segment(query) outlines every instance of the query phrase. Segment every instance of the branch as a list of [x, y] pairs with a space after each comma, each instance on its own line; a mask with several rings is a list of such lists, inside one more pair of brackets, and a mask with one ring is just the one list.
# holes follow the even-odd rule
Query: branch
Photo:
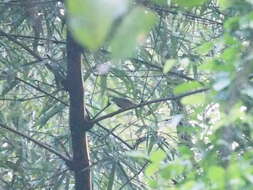
[[20, 81], [29, 86], [40, 92], [41, 92], [50, 97], [53, 99], [54, 99], [66, 106], [69, 106], [67, 103], [56, 97], [52, 95], [38, 87], [30, 83], [28, 83], [28, 82], [23, 80], [23, 79], [16, 77], [14, 78], [19, 81]]
[[28, 101], [41, 98], [43, 98], [47, 95], [39, 95], [41, 96], [37, 96], [25, 98], [0, 98], [1, 101], [17, 101], [21, 102]]
[[[163, 71], [163, 68], [161, 66], [154, 64], [150, 63], [146, 61], [135, 58], [130, 58], [131, 61], [135, 62], [139, 62], [151, 67], [155, 68], [161, 71]], [[191, 81], [196, 81], [196, 79], [189, 77], [181, 73], [173, 72], [174, 71], [170, 71], [166, 74], [170, 75], [168, 74], [172, 75], [177, 76], [184, 79]]]
[[54, 154], [64, 161], [66, 162], [70, 162], [70, 160], [65, 156], [55, 150], [44, 144], [43, 144], [40, 142], [20, 132], [3, 124], [1, 123], [0, 122], [0, 127], [1, 127], [16, 134], [17, 135], [18, 135], [25, 138], [26, 139], [32, 142], [40, 147], [41, 147]]
[[211, 24], [215, 24], [221, 26], [224, 24], [220, 22], [218, 22], [218, 21], [206, 18], [204, 18], [200, 16], [189, 13], [184, 13], [177, 11], [171, 10], [164, 8], [156, 6], [148, 6], [149, 9], [150, 7], [150, 9], [155, 11], [161, 14], [161, 12], [164, 13], [170, 14], [177, 15], [181, 14], [187, 18], [194, 20], [196, 19], [197, 20], [210, 23]]
[[114, 133], [112, 133], [114, 132], [110, 130], [105, 127], [99, 123], [97, 122], [96, 124], [101, 128], [106, 131], [109, 135], [111, 135], [118, 140], [123, 144], [129, 148], [131, 150], [132, 150], [134, 149], [135, 148], [130, 145], [125, 141]]
[[130, 183], [131, 183], [132, 179], [133, 181], [135, 177], [136, 178], [139, 174], [140, 176], [141, 171], [142, 173], [144, 169], [145, 169], [149, 162], [147, 161], [137, 173], [126, 181], [119, 189], [120, 190], [121, 190], [127, 185]]
[[[12, 34], [8, 34], [8, 36], [10, 36], [14, 38], [22, 38], [31, 39], [35, 40], [48, 41], [52, 42], [56, 44], [66, 44], [66, 43], [65, 41], [61, 41], [57, 40], [44, 38], [32, 36], [20, 35]], [[4, 33], [0, 34], [0, 36], [6, 36], [6, 34], [2, 34]]]
[[9, 40], [15, 43], [21, 47], [25, 50], [35, 58], [40, 61], [41, 61], [45, 60], [42, 58], [36, 53], [31, 49], [20, 42], [18, 41], [13, 37], [1, 30], [0, 31], [0, 35], [4, 36]]
[[[159, 70], [162, 71], [163, 71], [163, 68], [161, 66], [154, 64], [151, 63], [147, 61], [136, 58], [126, 58], [133, 62], [139, 63], [137, 62], [139, 62], [146, 65]], [[170, 71], [166, 74], [171, 75], [173, 75], [187, 80], [192, 81], [197, 81], [197, 80], [191, 77], [185, 75], [181, 73]], [[111, 55], [111, 52], [108, 51], [104, 49], [100, 49], [100, 50], [102, 53]]]
[[[13, 37], [1, 30], [0, 31], [0, 35], [3, 35], [4, 36], [9, 40], [15, 43], [21, 47], [25, 50], [35, 58], [40, 61], [43, 61], [45, 58], [40, 57], [38, 54], [31, 49], [20, 42], [18, 41]], [[56, 100], [65, 105], [66, 105], [68, 104], [63, 101], [55, 97], [43, 90], [17, 77], [16, 78], [16, 79], [26, 84], [43, 93]], [[46, 64], [47, 68], [49, 65], [50, 64]]]
[[169, 97], [153, 100], [140, 103], [136, 105], [132, 106], [122, 109], [120, 109], [116, 111], [100, 117], [96, 119], [89, 121], [93, 123], [93, 124], [106, 119], [127, 111], [135, 109], [141, 107], [149, 105], [154, 103], [158, 103], [168, 101], [180, 99], [184, 97], [199, 93], [205, 92], [206, 91], [210, 89], [208, 88], [203, 88], [195, 91], [191, 91], [186, 93], [181, 94], [181, 95]]

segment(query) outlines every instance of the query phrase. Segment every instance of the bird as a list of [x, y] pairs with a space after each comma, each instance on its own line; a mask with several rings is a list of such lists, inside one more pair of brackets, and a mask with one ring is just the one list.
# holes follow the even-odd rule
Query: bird
[[129, 107], [136, 106], [136, 104], [129, 100], [129, 99], [117, 97], [112, 97], [111, 100], [119, 107], [123, 109], [125, 109]]

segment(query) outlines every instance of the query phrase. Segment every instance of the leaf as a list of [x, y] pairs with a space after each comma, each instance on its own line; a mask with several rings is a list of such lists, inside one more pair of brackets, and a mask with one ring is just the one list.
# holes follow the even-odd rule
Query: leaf
[[148, 155], [144, 152], [138, 151], [130, 151], [126, 153], [127, 156], [139, 159], [142, 159], [149, 160], [149, 159]]
[[156, 173], [159, 169], [159, 164], [157, 163], [152, 163], [150, 164], [149, 164], [145, 170], [145, 175], [149, 177], [150, 176], [151, 176]]
[[99, 83], [101, 90], [101, 96], [104, 96], [105, 92], [107, 88], [107, 76], [106, 75], [104, 76], [100, 76], [99, 79]]
[[218, 185], [219, 188], [223, 188], [225, 185], [225, 171], [222, 167], [216, 166], [211, 166], [208, 170], [208, 177], [211, 181], [213, 183], [217, 185]]
[[14, 81], [7, 82], [3, 84], [1, 95], [4, 96], [5, 95], [16, 87], [19, 83], [20, 82], [16, 80], [12, 80]]
[[152, 12], [142, 7], [138, 7], [131, 11], [130, 14], [122, 21], [124, 22], [120, 25], [118, 30], [116, 34], [111, 42], [111, 46], [112, 56], [115, 58], [124, 58], [130, 56], [134, 51], [136, 47], [144, 41], [145, 37], [153, 27], [157, 20], [157, 16]]
[[197, 52], [202, 55], [204, 55], [208, 54], [210, 50], [212, 50], [214, 46], [214, 43], [212, 42], [208, 42], [204, 43], [197, 48]]
[[205, 3], [207, 0], [174, 0], [174, 2], [181, 6], [192, 8], [192, 7], [199, 6]]
[[218, 4], [221, 9], [223, 10], [227, 8], [232, 4], [231, 0], [218, 0]]
[[229, 63], [230, 62], [231, 62], [235, 61], [237, 56], [239, 52], [239, 49], [236, 47], [229, 47], [228, 49], [227, 47], [221, 55], [220, 58], [221, 58], [225, 61]]
[[111, 1], [101, 0], [68, 0], [67, 5], [69, 17], [69, 22], [72, 32], [74, 36], [82, 45], [87, 47], [92, 50], [97, 50], [101, 46], [105, 39], [112, 25], [113, 21], [126, 12], [128, 7], [128, 1], [126, 0]]
[[181, 153], [184, 158], [188, 158], [189, 159], [193, 156], [193, 152], [191, 151], [189, 147], [182, 145], [179, 147], [178, 148], [179, 152]]
[[155, 163], [163, 161], [166, 157], [166, 154], [163, 152], [165, 151], [159, 150], [156, 151], [151, 153], [150, 158], [151, 161]]
[[[124, 82], [124, 84], [126, 87], [128, 91], [129, 92], [130, 92], [134, 89], [134, 85], [132, 80], [127, 74], [124, 70], [116, 69], [118, 68], [113, 68], [111, 72], [114, 76], [118, 78], [122, 81]], [[115, 79], [114, 82], [116, 81]]]
[[167, 0], [151, 0], [152, 3], [162, 6], [160, 5], [167, 5]]
[[199, 188], [196, 184], [198, 183], [196, 181], [190, 180], [188, 181], [182, 185], [180, 189], [184, 190], [188, 190], [201, 189], [205, 189], [202, 187]]
[[55, 115], [61, 111], [65, 108], [65, 105], [61, 104], [59, 104], [52, 107], [52, 108], [47, 111], [48, 112], [43, 113], [38, 122], [38, 123], [40, 126], [44, 126], [47, 122], [50, 119]]
[[173, 66], [174, 65], [178, 62], [174, 59], [170, 59], [166, 61], [163, 68], [163, 73], [166, 74], [168, 73]]
[[113, 189], [113, 185], [115, 177], [116, 165], [118, 165], [114, 162], [112, 166], [111, 175], [110, 173], [108, 185], [107, 188], [107, 190], [112, 190]]
[[202, 93], [200, 94], [196, 94], [185, 97], [182, 99], [182, 103], [184, 104], [195, 105], [204, 104], [205, 102], [205, 100], [206, 96]]
[[196, 89], [202, 86], [199, 82], [195, 81], [191, 82], [187, 82], [179, 85], [175, 87], [173, 91], [174, 91], [175, 94], [178, 94], [186, 92], [192, 90]]
[[159, 188], [159, 185], [157, 181], [153, 179], [148, 179], [148, 181], [147, 182], [150, 188], [155, 189]]
[[228, 19], [227, 20], [224, 24], [224, 28], [228, 31], [235, 30], [239, 28], [240, 17], [236, 16], [234, 17], [232, 17]]
[[236, 39], [233, 35], [232, 37], [229, 33], [225, 33], [227, 34], [224, 34], [223, 40], [225, 44], [229, 46], [229, 47], [232, 46], [238, 45], [240, 43], [238, 39]]
[[220, 60], [216, 59], [210, 59], [212, 60], [208, 60], [207, 63], [203, 64], [198, 68], [201, 70], [217, 71], [228, 71], [230, 72], [234, 70], [235, 68], [234, 64], [225, 63]]
[[169, 165], [163, 168], [162, 168], [160, 172], [162, 177], [166, 179], [168, 179], [172, 177], [173, 178], [177, 176], [182, 174], [184, 170], [184, 166], [181, 162], [177, 161], [170, 163]]

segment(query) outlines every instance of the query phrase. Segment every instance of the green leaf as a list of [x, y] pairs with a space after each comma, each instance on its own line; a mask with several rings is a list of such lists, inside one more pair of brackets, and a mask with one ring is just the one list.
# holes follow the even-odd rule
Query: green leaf
[[234, 162], [234, 163], [232, 162], [229, 166], [227, 170], [228, 172], [228, 176], [231, 178], [240, 178], [242, 174], [242, 172], [240, 170], [240, 165], [238, 163]]
[[[105, 39], [112, 25], [113, 21], [123, 14], [127, 10], [128, 4], [127, 0], [113, 1], [95, 0], [97, 1], [91, 0], [68, 0], [67, 5], [69, 18], [69, 22], [72, 32], [74, 36], [82, 45], [87, 47], [92, 50], [97, 50], [101, 46]], [[121, 8], [119, 13], [119, 5]]]
[[140, 159], [149, 160], [149, 159], [148, 155], [144, 152], [138, 151], [130, 151], [125, 154], [128, 156], [134, 158]]
[[183, 155], [182, 156], [186, 158], [187, 156], [189, 158], [193, 156], [193, 152], [191, 151], [189, 147], [182, 145], [178, 148], [179, 152]]
[[196, 6], [200, 6], [206, 2], [208, 0], [174, 0], [174, 2], [181, 6], [186, 7], [187, 7], [191, 8]]
[[234, 70], [235, 68], [234, 64], [226, 63], [223, 62], [223, 61], [216, 59], [210, 59], [212, 60], [208, 60], [205, 64], [203, 64], [198, 68], [201, 70], [217, 71], [226, 71], [230, 72]]
[[159, 185], [157, 181], [153, 179], [148, 179], [148, 181], [147, 182], [150, 187], [150, 188], [155, 189], [159, 188]]
[[174, 65], [178, 62], [174, 59], [170, 59], [166, 61], [163, 68], [163, 73], [166, 74], [168, 73], [173, 66]]
[[199, 82], [195, 81], [191, 82], [187, 82], [179, 85], [175, 87], [173, 91], [174, 91], [175, 94], [179, 94], [192, 90], [196, 89], [202, 86]]
[[155, 162], [160, 162], [164, 160], [166, 158], [166, 154], [163, 152], [165, 151], [159, 150], [156, 151], [151, 153], [150, 158], [151, 161], [157, 163]]
[[211, 181], [211, 183], [213, 183], [219, 187], [219, 188], [223, 188], [225, 185], [225, 171], [222, 167], [216, 166], [210, 166], [212, 167], [208, 168], [208, 177]]
[[42, 114], [38, 122], [38, 123], [40, 126], [44, 126], [47, 122], [50, 119], [55, 115], [60, 112], [65, 108], [65, 105], [61, 104], [58, 104], [54, 106], [46, 112], [42, 113]]
[[198, 188], [198, 185], [195, 185], [198, 183], [196, 181], [190, 180], [188, 181], [182, 185], [180, 189], [183, 190], [189, 190], [200, 189], [204, 189], [202, 188]]
[[112, 190], [113, 189], [113, 185], [115, 177], [116, 165], [118, 165], [114, 162], [112, 166], [111, 173], [109, 177], [109, 182], [108, 183], [107, 190]]
[[183, 104], [196, 105], [204, 104], [205, 102], [206, 96], [202, 93], [200, 94], [196, 94], [188, 96], [183, 98], [182, 101]]
[[218, 4], [221, 9], [223, 10], [227, 8], [232, 4], [231, 0], [218, 0]]
[[155, 174], [159, 169], [159, 164], [157, 163], [152, 163], [150, 164], [149, 164], [145, 170], [145, 175], [149, 177]]
[[123, 70], [121, 70], [117, 68], [112, 68], [111, 71], [112, 74], [115, 75], [115, 76], [123, 81], [126, 87], [129, 92], [133, 91], [135, 87], [133, 82], [131, 78], [132, 77], [129, 77], [127, 72]]
[[239, 40], [227, 33], [225, 34], [224, 35], [223, 40], [225, 44], [229, 46], [233, 46], [239, 44], [240, 43]]
[[173, 178], [177, 176], [182, 174], [184, 170], [184, 166], [181, 162], [177, 161], [170, 163], [169, 165], [161, 169], [160, 172], [161, 176], [166, 179]]
[[204, 43], [197, 48], [197, 52], [202, 55], [207, 55], [205, 54], [209, 53], [209, 51], [213, 49], [214, 45], [214, 43], [212, 42], [207, 42], [205, 43]]
[[142, 7], [137, 7], [126, 17], [121, 25], [120, 25], [118, 30], [116, 34], [111, 43], [112, 56], [115, 58], [122, 58], [130, 56], [134, 51], [137, 46], [143, 42], [145, 37], [153, 27], [157, 20], [157, 16], [152, 12]]
[[103, 76], [100, 76], [99, 79], [99, 83], [101, 90], [101, 96], [104, 96], [105, 92], [107, 88], [107, 75]]
[[228, 31], [235, 30], [239, 28], [240, 17], [236, 16], [235, 17], [229, 18], [224, 24], [224, 28]]
[[225, 61], [229, 63], [235, 61], [237, 56], [239, 52], [239, 49], [236, 47], [229, 47], [228, 49], [227, 47], [221, 55], [220, 58], [221, 58]]
[[2, 89], [1, 95], [4, 96], [5, 95], [16, 87], [19, 83], [19, 81], [15, 80], [11, 81], [9, 81], [3, 84]]
[[151, 0], [152, 3], [159, 5], [167, 5], [167, 0]]

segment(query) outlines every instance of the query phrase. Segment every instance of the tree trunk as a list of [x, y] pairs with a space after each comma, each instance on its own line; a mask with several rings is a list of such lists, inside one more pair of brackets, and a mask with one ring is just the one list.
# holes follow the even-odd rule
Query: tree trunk
[[81, 70], [82, 54], [83, 48], [74, 40], [68, 31], [67, 40], [67, 61], [68, 69], [66, 83], [66, 87], [69, 94], [70, 101], [69, 118], [69, 125], [71, 133], [73, 154], [72, 170], [74, 171], [75, 183], [75, 190], [91, 190], [91, 184], [89, 164], [89, 155], [87, 141], [86, 132], [89, 128], [89, 124], [87, 114], [85, 117], [84, 106], [84, 93]]

